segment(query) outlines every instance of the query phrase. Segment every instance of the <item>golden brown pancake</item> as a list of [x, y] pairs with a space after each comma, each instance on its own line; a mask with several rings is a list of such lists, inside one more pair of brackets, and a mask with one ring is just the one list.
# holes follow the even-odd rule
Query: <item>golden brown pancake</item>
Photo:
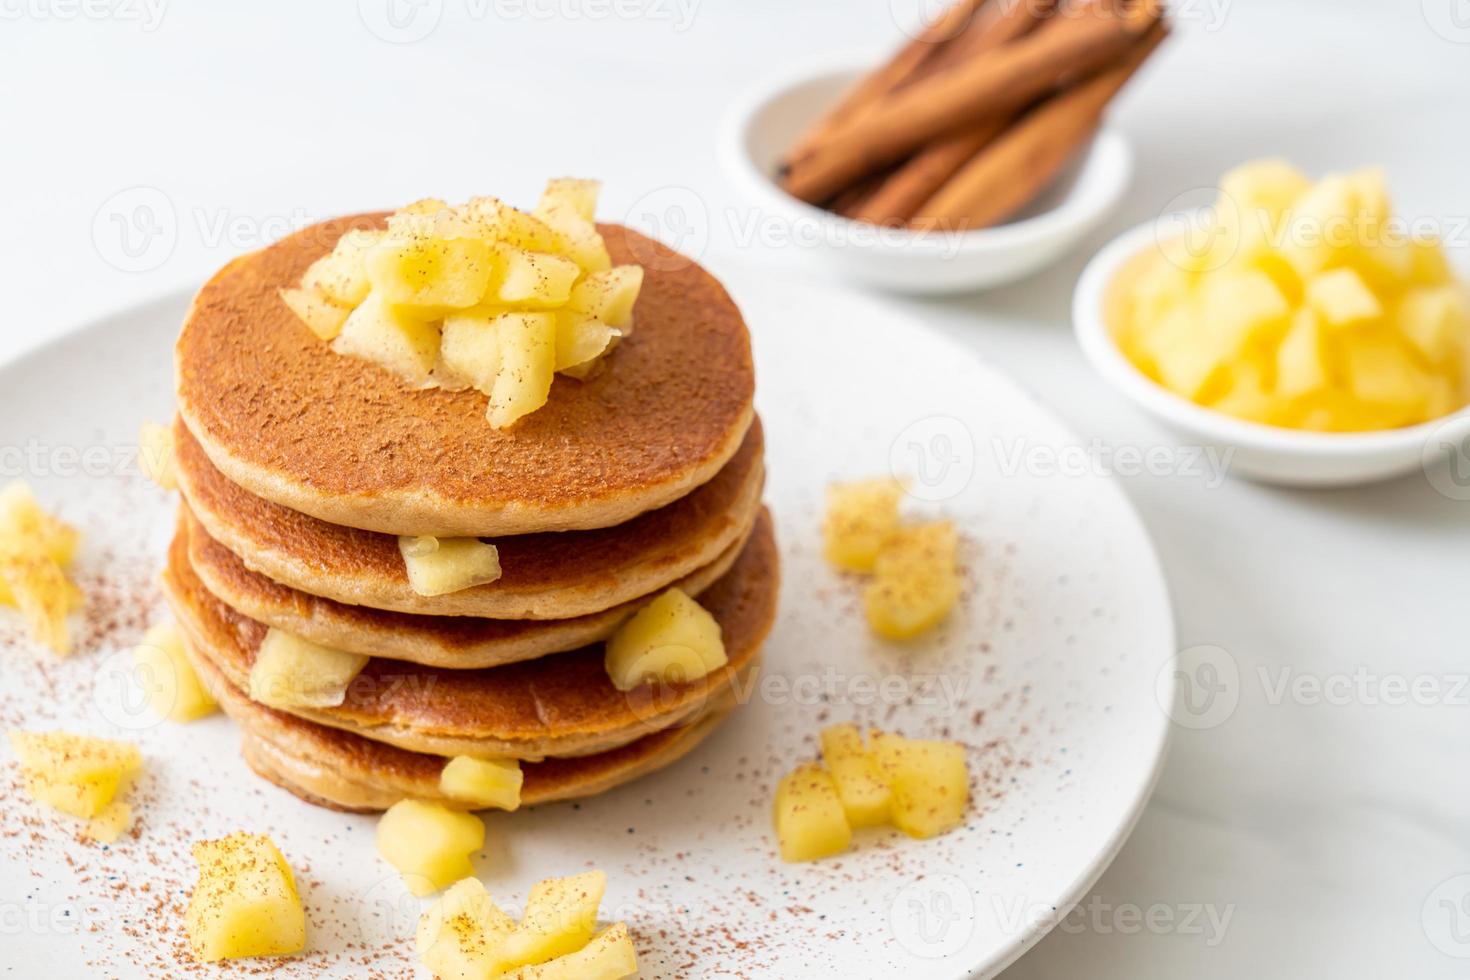
[[600, 226], [614, 262], [643, 264], [646, 276], [635, 310], [636, 330], [607, 358], [606, 369], [584, 383], [557, 376], [547, 405], [503, 431], [485, 421], [486, 398], [475, 391], [417, 390], [383, 369], [333, 352], [293, 315], [278, 297], [349, 228], [381, 227], [387, 215], [369, 214], [319, 223], [229, 264], [204, 285], [187, 316], [176, 350], [179, 411], [216, 466], [229, 478], [264, 499], [333, 523], [393, 534], [449, 536], [496, 536], [612, 526], [673, 501], [714, 476], [737, 451], [753, 414], [754, 375], [747, 331], [738, 309], [719, 283], [694, 262], [622, 226]]
[[[354, 681], [342, 706], [290, 709], [293, 715], [413, 751], [448, 756], [514, 757], [527, 760], [584, 755], [612, 750], [653, 732], [697, 720], [729, 689], [746, 681], [756, 670], [762, 645], [774, 621], [780, 564], [768, 520], [762, 532], [754, 534], [730, 571], [703, 594], [699, 602], [719, 621], [730, 663], [706, 677], [684, 683], [648, 685], [625, 694], [613, 687], [605, 671], [603, 645], [485, 670], [446, 670], [387, 660], [371, 660]], [[179, 535], [172, 547], [164, 581], [170, 604], [195, 653], [211, 662], [234, 687], [248, 690], [250, 670], [268, 627], [239, 614], [212, 594], [189, 566], [186, 541]]]
[[241, 558], [249, 568], [291, 588], [348, 604], [422, 615], [473, 616], [500, 619], [568, 619], [602, 611], [663, 588], [713, 561], [746, 534], [759, 513], [763, 479], [763, 434], [758, 421], [749, 427], [740, 450], [714, 478], [683, 498], [616, 527], [574, 532], [549, 532], [496, 539], [504, 575], [493, 583], [438, 597], [424, 597], [411, 590], [397, 537], [328, 523], [255, 496], [225, 478], [181, 424], [175, 425], [177, 470], [181, 489], [192, 511], [210, 535]]
[[[208, 589], [242, 615], [327, 647], [360, 654], [453, 669], [487, 668], [571, 650], [606, 639], [649, 599], [643, 596], [601, 612], [565, 620], [501, 620], [470, 617], [412, 615], [343, 604], [289, 588], [250, 570], [239, 557], [219, 543], [182, 506], [181, 516], [188, 542], [188, 563]], [[698, 596], [728, 571], [743, 549], [749, 534], [719, 555], [714, 561], [674, 583], [688, 595]], [[770, 533], [769, 514], [761, 516], [751, 533]]]
[[[185, 645], [205, 687], [243, 730], [242, 755], [256, 773], [314, 805], [354, 812], [379, 812], [404, 799], [430, 800], [452, 807], [466, 806], [444, 795], [438, 786], [445, 757], [412, 752], [297, 718], [254, 702], [227, 681], [206, 657], [199, 656]], [[674, 763], [696, 747], [732, 710], [733, 704], [723, 702], [693, 724], [665, 729], [607, 753], [523, 764], [522, 806], [593, 796]]]

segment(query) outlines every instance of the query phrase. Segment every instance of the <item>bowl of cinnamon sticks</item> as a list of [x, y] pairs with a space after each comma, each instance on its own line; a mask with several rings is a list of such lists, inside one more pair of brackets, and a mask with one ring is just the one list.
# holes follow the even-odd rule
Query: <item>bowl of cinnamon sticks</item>
[[1130, 150], [1121, 135], [1102, 127], [1105, 108], [1162, 42], [1168, 30], [1159, 0], [956, 0], [884, 65], [865, 72], [850, 62], [818, 65], [763, 86], [733, 107], [727, 119], [721, 154], [728, 173], [765, 214], [793, 228], [786, 240], [827, 270], [867, 284], [910, 293], [966, 292], [1022, 278], [1056, 260], [1094, 229], [1123, 197], [1133, 168]]

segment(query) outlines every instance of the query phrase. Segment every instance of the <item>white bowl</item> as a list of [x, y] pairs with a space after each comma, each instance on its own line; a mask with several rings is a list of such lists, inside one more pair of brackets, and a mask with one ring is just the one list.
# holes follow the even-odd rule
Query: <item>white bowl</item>
[[781, 246], [818, 269], [859, 283], [912, 294], [954, 293], [992, 287], [1024, 277], [1058, 259], [1104, 219], [1124, 195], [1132, 170], [1132, 154], [1124, 138], [1106, 129], [1030, 208], [1009, 224], [968, 232], [918, 232], [851, 221], [790, 197], [773, 179], [782, 156], [814, 120], [835, 103], [872, 63], [843, 59], [841, 64], [806, 69], [764, 85], [737, 101], [726, 115], [720, 145], [721, 162], [728, 176], [760, 211], [758, 226], [770, 237], [779, 234]]
[[1094, 368], [1112, 385], [1153, 416], [1198, 445], [1230, 452], [1229, 470], [1259, 481], [1292, 486], [1341, 486], [1374, 482], [1436, 465], [1461, 440], [1470, 421], [1470, 409], [1413, 427], [1365, 433], [1320, 433], [1270, 426], [1243, 420], [1198, 405], [1166, 389], [1138, 370], [1122, 353], [1104, 319], [1104, 296], [1109, 284], [1127, 261], [1157, 241], [1159, 222], [1149, 222], [1114, 239], [1091, 260], [1078, 281], [1073, 302], [1074, 329], [1083, 352]]

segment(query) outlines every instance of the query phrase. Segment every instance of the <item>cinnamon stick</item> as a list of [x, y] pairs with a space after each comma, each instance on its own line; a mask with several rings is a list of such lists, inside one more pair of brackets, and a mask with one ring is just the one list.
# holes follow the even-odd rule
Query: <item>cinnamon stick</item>
[[1123, 61], [1056, 95], [1021, 117], [1008, 131], [980, 152], [918, 209], [912, 223], [916, 228], [949, 230], [983, 228], [1004, 220], [1031, 201], [1055, 176], [1099, 126], [1104, 108], [1159, 44], [1167, 32], [1161, 22], [1132, 47]]
[[858, 117], [841, 124], [790, 164], [782, 182], [789, 193], [808, 202], [819, 202], [866, 174], [902, 158], [926, 142], [970, 124], [1005, 115], [1046, 93], [1069, 75], [1098, 69], [1116, 58], [1160, 19], [1158, 0], [1139, 0], [1118, 15], [1099, 8], [1077, 15], [1055, 15], [1040, 28], [984, 58], [972, 58], [895, 92]]
[[846, 123], [860, 116], [911, 77], [928, 61], [953, 39], [963, 33], [986, 0], [956, 0], [937, 19], [906, 45], [885, 65], [866, 76], [832, 109], [808, 130], [787, 155], [788, 160], [806, 154]]
[[[876, 224], [906, 224], [921, 206], [970, 159], [1003, 131], [1010, 119], [998, 118], [980, 124], [976, 127], [942, 139], [923, 149], [897, 168], [891, 176], [866, 195], [860, 205], [839, 212], [851, 218]], [[931, 59], [930, 68], [948, 67], [966, 58], [976, 57], [1027, 34], [1051, 13], [1052, 4], [1041, 0], [998, 0], [984, 9], [967, 35], [946, 46]]]

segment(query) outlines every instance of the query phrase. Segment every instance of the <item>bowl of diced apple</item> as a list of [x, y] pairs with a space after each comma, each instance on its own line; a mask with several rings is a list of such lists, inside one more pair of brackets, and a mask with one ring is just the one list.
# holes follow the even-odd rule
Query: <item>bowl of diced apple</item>
[[1329, 175], [1314, 183], [1281, 161], [1246, 164], [1223, 176], [1216, 205], [1198, 212], [1168, 215], [1127, 232], [1102, 249], [1084, 270], [1074, 295], [1073, 322], [1082, 351], [1103, 378], [1145, 411], [1196, 444], [1224, 451], [1232, 471], [1264, 482], [1302, 486], [1334, 486], [1375, 482], [1435, 464], [1470, 428], [1470, 323], [1465, 292], [1436, 237], [1402, 233], [1390, 210], [1381, 171]]

